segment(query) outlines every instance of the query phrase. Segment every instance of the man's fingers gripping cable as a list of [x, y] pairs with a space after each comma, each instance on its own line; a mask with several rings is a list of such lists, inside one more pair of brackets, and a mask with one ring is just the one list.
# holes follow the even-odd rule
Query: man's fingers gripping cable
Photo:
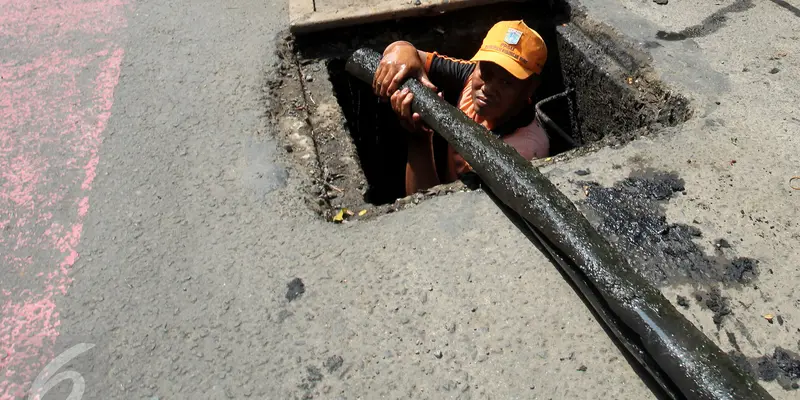
[[410, 93], [404, 90], [404, 98], [402, 99], [401, 110], [402, 110], [401, 117], [406, 120], [413, 124], [415, 122], [412, 117], [411, 106], [412, 100], [413, 102], [414, 97], [413, 93]]
[[390, 104], [393, 110], [399, 116], [397, 117], [401, 117], [401, 108], [400, 108], [402, 101], [400, 94], [402, 92], [398, 91], [393, 93], [390, 97]]
[[387, 68], [387, 72], [383, 78], [381, 85], [381, 95], [386, 98], [396, 91], [397, 88], [392, 89], [392, 83], [399, 78], [397, 77], [404, 73], [402, 66], [398, 68], [396, 65], [392, 65], [391, 67]]
[[393, 93], [398, 90], [400, 86], [405, 80], [407, 76], [407, 65], [401, 64], [394, 72], [393, 76], [386, 89], [388, 93]]
[[378, 68], [375, 74], [372, 87], [374, 91], [375, 95], [380, 96], [381, 90], [381, 86], [383, 79], [384, 74], [385, 75], [386, 71], [386, 67], [382, 62]]

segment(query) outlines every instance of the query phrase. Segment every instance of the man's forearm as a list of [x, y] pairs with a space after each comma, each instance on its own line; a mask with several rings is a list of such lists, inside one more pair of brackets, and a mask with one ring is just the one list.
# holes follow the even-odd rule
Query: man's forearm
[[426, 134], [421, 137], [410, 138], [408, 148], [408, 159], [406, 169], [406, 177], [405, 184], [407, 196], [415, 193], [420, 190], [424, 190], [430, 188], [439, 184], [433, 153], [432, 140], [431, 136]]

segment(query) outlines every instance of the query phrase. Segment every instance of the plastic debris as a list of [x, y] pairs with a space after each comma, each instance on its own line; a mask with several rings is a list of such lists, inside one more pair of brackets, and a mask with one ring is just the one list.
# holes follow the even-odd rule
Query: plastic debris
[[789, 183], [790, 187], [794, 190], [800, 190], [800, 176], [792, 176], [794, 177], [790, 178]]
[[764, 314], [763, 317], [765, 319], [771, 324], [773, 323], [774, 316], [771, 314]]
[[358, 214], [359, 217], [364, 216], [367, 212], [366, 208], [365, 210], [361, 210]]
[[348, 218], [354, 215], [354, 213], [346, 208], [342, 208], [333, 218], [332, 221], [336, 223], [341, 223]]

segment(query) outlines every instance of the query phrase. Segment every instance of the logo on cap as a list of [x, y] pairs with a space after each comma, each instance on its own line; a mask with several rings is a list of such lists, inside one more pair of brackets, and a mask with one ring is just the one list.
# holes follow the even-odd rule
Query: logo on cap
[[522, 32], [518, 30], [511, 28], [509, 28], [505, 36], [505, 37], [504, 41], [508, 44], [510, 45], [514, 45], [518, 44], [522, 36]]

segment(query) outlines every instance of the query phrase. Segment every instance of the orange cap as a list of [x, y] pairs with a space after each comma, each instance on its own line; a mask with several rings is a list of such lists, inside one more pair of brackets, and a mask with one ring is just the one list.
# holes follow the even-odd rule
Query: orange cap
[[501, 21], [494, 25], [487, 34], [480, 49], [472, 59], [474, 61], [487, 61], [497, 64], [519, 79], [524, 80], [535, 74], [540, 74], [547, 58], [547, 48], [540, 35], [521, 21]]

